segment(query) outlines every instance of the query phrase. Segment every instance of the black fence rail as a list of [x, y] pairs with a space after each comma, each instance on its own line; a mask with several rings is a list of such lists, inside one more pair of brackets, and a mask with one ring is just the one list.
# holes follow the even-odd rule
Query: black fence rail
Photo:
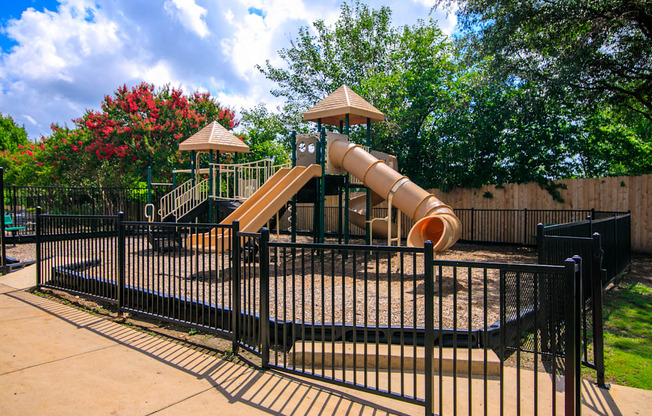
[[[121, 252], [124, 289], [123, 298], [119, 305], [120, 309], [220, 332], [232, 332], [232, 284], [234, 271], [233, 262], [226, 251], [232, 246], [232, 227], [202, 224], [148, 223], [120, 221]], [[190, 241], [193, 237], [202, 244]]]
[[[432, 244], [419, 248], [269, 242], [269, 233], [240, 233], [237, 221], [231, 225], [150, 223], [125, 221], [124, 216], [73, 216], [42, 214], [37, 209], [37, 285], [78, 293], [116, 303], [120, 311], [134, 312], [230, 335], [235, 351], [245, 347], [261, 357], [264, 366], [424, 405], [426, 414], [468, 413], [481, 407], [492, 413], [502, 414], [513, 408], [526, 413], [575, 414], [579, 409], [581, 297], [581, 259], [567, 260], [562, 266], [498, 264], [433, 260]], [[564, 287], [563, 297], [550, 299], [551, 287]], [[482, 403], [478, 403], [473, 391], [481, 391]], [[526, 396], [534, 399], [525, 407], [521, 399]]]
[[89, 296], [109, 301], [117, 301], [119, 293], [118, 269], [119, 271], [118, 257], [119, 245], [117, 216], [73, 216], [55, 215], [41, 216], [38, 209], [36, 231], [37, 238], [36, 251], [37, 269], [36, 273], [37, 285]]
[[[493, 209], [455, 208], [454, 212], [460, 219], [462, 226], [462, 235], [459, 241], [465, 243], [492, 244], [527, 246], [537, 246], [537, 224], [554, 225], [586, 220], [590, 216], [594, 221], [627, 214], [622, 212], [588, 210], [567, 210]], [[334, 235], [341, 234], [344, 229], [345, 214], [342, 208], [332, 207], [324, 207], [324, 215], [325, 231], [327, 235]], [[297, 207], [297, 231], [301, 233], [310, 233], [315, 230], [314, 221], [314, 207], [309, 204], [302, 204]], [[406, 239], [413, 224], [412, 219], [399, 212], [393, 212], [393, 218], [401, 215], [401, 236]], [[349, 235], [353, 237], [364, 238], [365, 234], [363, 229], [354, 224], [349, 224]], [[372, 208], [373, 218], [383, 218], [387, 216], [387, 208]], [[285, 214], [280, 223], [281, 230], [288, 230], [290, 226], [290, 214]]]

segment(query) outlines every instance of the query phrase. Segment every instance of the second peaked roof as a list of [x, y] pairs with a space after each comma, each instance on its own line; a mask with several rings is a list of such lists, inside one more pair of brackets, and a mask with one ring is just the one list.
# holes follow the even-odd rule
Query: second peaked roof
[[244, 142], [234, 135], [221, 125], [214, 120], [199, 131], [179, 144], [179, 150], [187, 150], [204, 151], [215, 150], [227, 153], [249, 153], [250, 149]]
[[384, 114], [377, 109], [345, 85], [343, 85], [303, 114], [303, 121], [317, 121], [321, 119], [322, 123], [326, 124], [339, 126], [340, 122], [345, 120], [346, 114], [349, 114], [349, 124], [351, 125], [367, 123], [367, 117], [372, 122], [384, 121]]

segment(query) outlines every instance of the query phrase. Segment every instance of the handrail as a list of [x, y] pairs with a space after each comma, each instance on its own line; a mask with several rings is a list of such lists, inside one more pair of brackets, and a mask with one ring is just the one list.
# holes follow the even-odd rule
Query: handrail
[[213, 168], [215, 179], [212, 184], [214, 188], [211, 192], [211, 196], [215, 198], [233, 200], [246, 200], [254, 193], [277, 171], [283, 167], [289, 167], [290, 163], [276, 165], [272, 165], [272, 159], [264, 159], [262, 160], [239, 164], [220, 164], [216, 163], [210, 164]]
[[193, 187], [187, 191], [178, 196], [176, 200], [176, 209], [171, 214], [175, 216], [175, 221], [182, 217], [208, 199], [209, 192], [208, 179], [204, 179]]
[[177, 208], [176, 199], [181, 195], [185, 193], [192, 188], [192, 184], [193, 180], [191, 179], [184, 183], [162, 197], [161, 197], [158, 211], [160, 219], [162, 220], [173, 213]]

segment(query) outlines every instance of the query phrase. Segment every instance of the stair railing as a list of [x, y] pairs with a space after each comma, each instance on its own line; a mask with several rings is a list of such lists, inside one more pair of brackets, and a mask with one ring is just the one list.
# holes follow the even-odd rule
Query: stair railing
[[162, 197], [161, 197], [158, 211], [159, 217], [162, 221], [171, 214], [176, 211], [177, 207], [177, 200], [179, 196], [189, 191], [193, 186], [193, 180], [191, 179], [184, 183]]
[[175, 201], [176, 205], [176, 209], [170, 214], [174, 215], [176, 221], [200, 205], [209, 198], [209, 183], [208, 179], [204, 179], [193, 187], [178, 196]]

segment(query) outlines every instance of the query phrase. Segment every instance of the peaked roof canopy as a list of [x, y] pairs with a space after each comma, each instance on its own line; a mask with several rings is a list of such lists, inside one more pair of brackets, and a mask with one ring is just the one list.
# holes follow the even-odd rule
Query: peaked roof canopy
[[320, 119], [325, 124], [339, 126], [340, 122], [345, 120], [345, 115], [349, 113], [349, 124], [351, 125], [367, 123], [367, 117], [373, 122], [383, 121], [385, 115], [345, 85], [343, 85], [303, 114], [303, 121], [317, 121]]
[[214, 120], [189, 138], [179, 144], [179, 150], [187, 150], [204, 151], [215, 150], [227, 153], [249, 153], [251, 149], [241, 140], [235, 136]]

